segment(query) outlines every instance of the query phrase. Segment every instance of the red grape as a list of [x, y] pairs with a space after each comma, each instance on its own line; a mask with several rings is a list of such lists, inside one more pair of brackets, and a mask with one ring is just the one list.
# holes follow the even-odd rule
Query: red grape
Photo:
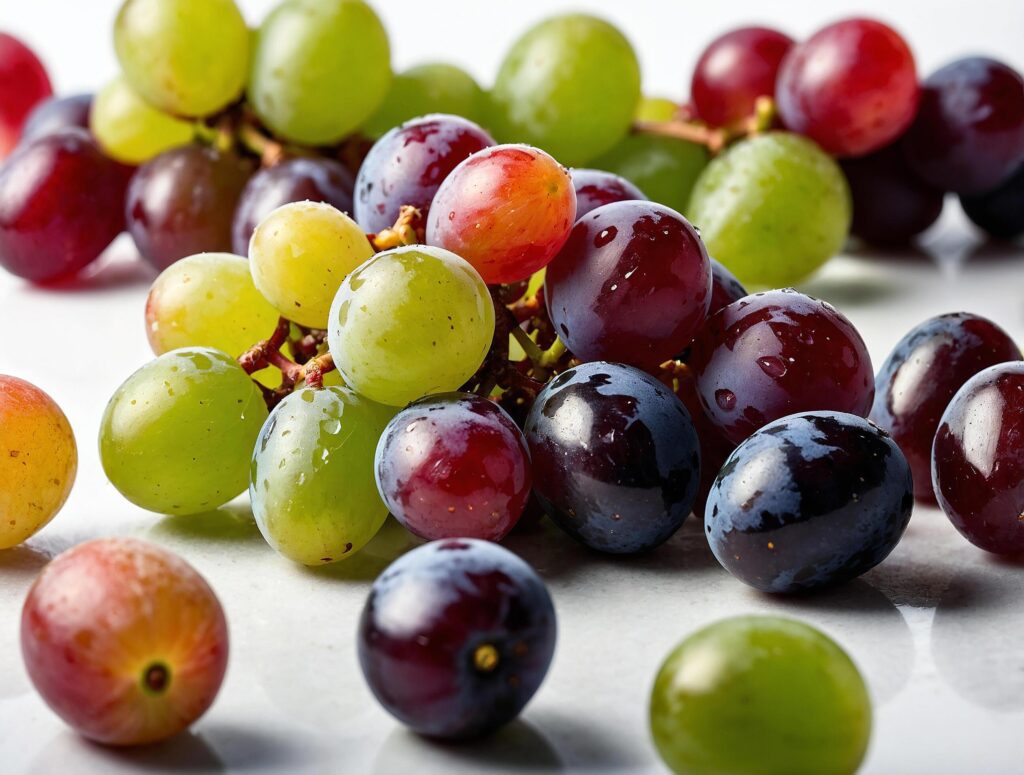
[[1012, 240], [1024, 233], [1024, 164], [1022, 164], [1013, 176], [997, 188], [979, 195], [961, 195], [960, 200], [965, 212], [974, 223], [990, 235], [999, 239]]
[[678, 385], [674, 392], [687, 408], [696, 431], [700, 447], [700, 470], [699, 485], [693, 507], [693, 513], [703, 519], [709, 494], [719, 472], [736, 445], [727, 439], [708, 417], [697, 392], [695, 377], [689, 368], [677, 373]]
[[913, 55], [905, 40], [890, 27], [872, 19], [848, 19], [826, 26], [806, 41], [796, 45], [786, 56], [778, 76], [777, 93], [779, 113], [787, 128], [808, 136], [834, 156], [857, 156], [867, 154], [892, 142], [903, 133], [914, 119], [919, 99], [919, 91]]
[[691, 98], [697, 117], [714, 126], [728, 126], [753, 115], [756, 99], [762, 96], [774, 97], [777, 74], [783, 59], [794, 43], [790, 37], [778, 31], [762, 27], [747, 27], [733, 30], [715, 39], [702, 53], [694, 69], [691, 86]]
[[747, 291], [736, 277], [720, 262], [712, 258], [710, 260], [712, 275], [712, 284], [711, 299], [708, 314], [710, 316], [732, 303], [748, 295]]
[[609, 203], [630, 200], [647, 200], [648, 198], [639, 188], [626, 179], [613, 173], [590, 169], [571, 169], [571, 175], [576, 195], [576, 221], [596, 208]]
[[34, 53], [23, 42], [8, 34], [0, 32], [0, 160], [6, 157], [17, 144], [25, 121], [35, 106], [43, 100], [52, 95], [52, 87], [44, 67]]
[[24, 144], [45, 135], [67, 128], [89, 129], [89, 120], [93, 97], [90, 93], [63, 97], [52, 97], [38, 104], [29, 115], [22, 129], [20, 143]]

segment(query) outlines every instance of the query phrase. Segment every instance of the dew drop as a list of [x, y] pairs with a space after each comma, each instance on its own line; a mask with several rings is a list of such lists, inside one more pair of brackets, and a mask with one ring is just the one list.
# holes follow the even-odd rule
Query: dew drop
[[765, 356], [757, 359], [758, 365], [765, 374], [774, 379], [778, 379], [784, 376], [787, 372], [787, 366], [785, 362], [777, 356]]
[[730, 411], [734, 409], [736, 405], [736, 395], [731, 391], [727, 389], [720, 389], [715, 392], [715, 399], [720, 408], [726, 411]]

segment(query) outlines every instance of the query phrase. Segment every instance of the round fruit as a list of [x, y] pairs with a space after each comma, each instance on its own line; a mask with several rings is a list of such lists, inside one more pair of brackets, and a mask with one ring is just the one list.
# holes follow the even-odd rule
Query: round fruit
[[701, 173], [708, 164], [708, 152], [704, 146], [674, 138], [642, 133], [636, 133], [625, 137], [607, 152], [593, 160], [592, 166], [624, 177], [645, 192], [646, 198], [672, 208], [684, 213], [689, 205], [693, 188]]
[[196, 133], [193, 124], [161, 112], [135, 94], [124, 78], [120, 77], [112, 81], [98, 93], [93, 102], [88, 126], [96, 140], [108, 155], [126, 164], [140, 164], [172, 148], [188, 144], [194, 139]]
[[647, 200], [647, 196], [628, 180], [616, 174], [594, 169], [578, 168], [570, 171], [576, 195], [576, 221], [596, 208], [609, 203], [631, 200]]
[[445, 63], [431, 63], [410, 68], [394, 76], [388, 94], [380, 108], [362, 128], [363, 133], [375, 138], [381, 136], [390, 130], [418, 117], [440, 113], [463, 117], [474, 123], [485, 120], [486, 95], [477, 82], [461, 68]]
[[12, 35], [0, 32], [0, 94], [4, 94], [0, 106], [0, 161], [17, 145], [23, 125], [35, 106], [52, 95], [52, 87], [45, 68], [31, 49]]

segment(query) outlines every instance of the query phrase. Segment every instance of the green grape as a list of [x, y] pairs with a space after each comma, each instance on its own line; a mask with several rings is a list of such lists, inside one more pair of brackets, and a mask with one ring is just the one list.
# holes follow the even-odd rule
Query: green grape
[[250, 269], [255, 286], [280, 314], [301, 325], [322, 329], [326, 328], [331, 304], [340, 285], [349, 273], [373, 255], [374, 251], [365, 234], [351, 218], [328, 204], [306, 201], [287, 204], [276, 209], [260, 223], [254, 232], [250, 244]]
[[673, 120], [676, 116], [679, 106], [670, 99], [658, 97], [643, 97], [638, 104], [635, 115], [636, 120], [651, 122], [664, 122]]
[[99, 435], [101, 462], [109, 480], [127, 499], [148, 510], [170, 514], [192, 514], [214, 509], [243, 492], [248, 482], [248, 465], [252, 449], [268, 411], [259, 388], [230, 356], [214, 349], [194, 347], [170, 351], [141, 368], [120, 386], [106, 407]]
[[709, 164], [695, 186], [689, 208], [689, 219], [698, 227], [710, 254], [727, 266], [744, 285], [783, 288], [807, 277], [842, 248], [848, 233], [852, 215], [849, 188], [839, 166], [812, 141], [790, 133], [772, 132], [739, 142]]
[[652, 200], [682, 212], [688, 205], [693, 187], [708, 162], [708, 153], [703, 146], [673, 138], [637, 133], [625, 138], [607, 153], [592, 162], [592, 167], [619, 174], [634, 183]]
[[850, 775], [856, 771], [865, 754], [871, 732], [871, 704], [863, 679], [846, 653], [823, 633], [801, 622], [772, 616], [745, 616], [719, 621], [686, 638], [669, 656], [658, 673], [651, 696], [650, 721], [656, 748], [674, 773], [715, 773], [719, 775]]
[[161, 112], [139, 97], [131, 88], [123, 77], [118, 77], [96, 94], [91, 108], [89, 122], [92, 133], [108, 156], [127, 164], [138, 165], [172, 148], [187, 144], [193, 140], [195, 133], [193, 124]]
[[530, 29], [515, 43], [502, 63], [491, 93], [491, 126], [500, 142], [523, 142], [539, 146], [567, 166], [585, 166], [594, 158], [614, 146], [629, 130], [640, 95], [640, 69], [635, 53], [627, 39], [612, 25], [595, 17], [577, 14], [551, 18]]
[[126, 78], [134, 91], [152, 105], [167, 113], [182, 116], [202, 117], [217, 112], [240, 96], [244, 89], [249, 66], [251, 33], [234, 0], [125, 0], [117, 17], [114, 30], [115, 49]]
[[434, 113], [443, 113], [461, 116], [475, 122], [483, 122], [486, 99], [484, 92], [473, 78], [463, 70], [455, 66], [442, 63], [420, 65], [395, 75], [384, 103], [362, 128], [363, 133], [376, 139], [391, 129], [413, 118]]
[[343, 387], [328, 387], [320, 389], [302, 388], [279, 403], [264, 426], [252, 456], [250, 483], [251, 502], [256, 522], [268, 543], [283, 556], [302, 564], [317, 565], [346, 559], [356, 553], [380, 530], [388, 512], [376, 488], [373, 463], [377, 443], [386, 426], [397, 410], [368, 400]]
[[391, 82], [390, 51], [385, 29], [373, 10], [363, 0], [284, 0], [265, 19], [259, 30], [254, 54], [248, 97], [260, 119], [275, 132], [293, 141], [313, 145], [331, 144], [345, 137], [371, 117], [383, 102]]
[[331, 308], [328, 330], [329, 349], [345, 383], [364, 396], [381, 403], [400, 407], [424, 395], [458, 389], [477, 371], [491, 344], [495, 323], [493, 303], [481, 277], [470, 264], [450, 251], [428, 246], [409, 246], [382, 252], [346, 277]]

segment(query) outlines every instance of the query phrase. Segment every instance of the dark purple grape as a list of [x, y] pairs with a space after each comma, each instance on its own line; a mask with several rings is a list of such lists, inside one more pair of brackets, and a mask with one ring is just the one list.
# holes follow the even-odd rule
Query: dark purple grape
[[495, 141], [479, 126], [464, 118], [442, 114], [437, 114], [415, 119], [389, 131], [375, 143], [361, 166], [357, 178], [353, 217], [366, 232], [375, 233], [394, 225], [402, 205], [409, 205], [419, 209], [421, 216], [417, 226], [425, 225], [431, 203], [442, 182], [457, 165], [473, 153], [494, 145]]
[[63, 129], [72, 128], [89, 129], [89, 120], [93, 97], [93, 94], [81, 94], [64, 97], [51, 97], [35, 107], [22, 128], [20, 143], [24, 144], [43, 136], [48, 135]]
[[82, 129], [72, 128], [58, 131], [22, 145], [0, 168], [0, 265], [14, 274], [35, 282], [50, 282], [74, 275], [97, 258], [123, 229], [123, 201], [131, 170], [105, 157], [89, 134]]
[[1024, 163], [1008, 180], [992, 191], [973, 196], [961, 195], [960, 202], [967, 216], [979, 227], [993, 237], [1005, 240], [1012, 240], [1024, 233]]
[[639, 188], [626, 179], [613, 173], [595, 169], [571, 169], [571, 175], [576, 194], [576, 221], [597, 207], [610, 203], [631, 200], [647, 200], [648, 198]]
[[165, 152], [140, 167], [132, 178], [125, 206], [127, 226], [142, 257], [155, 268], [162, 271], [179, 259], [202, 252], [230, 252], [232, 248], [232, 223], [239, 198], [252, 172], [251, 164], [231, 154], [223, 154], [211, 148], [195, 145], [188, 145]]
[[904, 246], [934, 223], [942, 212], [944, 192], [921, 180], [911, 168], [899, 144], [894, 144], [867, 156], [842, 160], [841, 165], [850, 187], [853, 207], [851, 233], [873, 246]]
[[704, 524], [712, 551], [722, 565], [738, 579], [764, 592], [785, 593], [804, 591], [849, 580], [876, 566], [896, 547], [908, 523], [913, 505], [911, 470], [898, 445], [883, 431], [860, 417], [840, 412], [810, 412], [784, 417], [760, 429], [731, 453], [711, 490]]
[[709, 317], [730, 304], [748, 295], [747, 291], [737, 278], [720, 262], [711, 257], [712, 284], [711, 299], [708, 313]]
[[241, 195], [233, 218], [232, 241], [234, 252], [246, 257], [252, 234], [258, 224], [277, 207], [290, 203], [304, 201], [325, 202], [344, 212], [351, 212], [353, 208], [354, 177], [341, 163], [328, 159], [299, 158], [289, 160], [257, 172], [247, 183]]
[[877, 376], [874, 405], [869, 416], [874, 423], [891, 434], [906, 456], [913, 472], [916, 498], [931, 502], [934, 498], [930, 474], [932, 445], [942, 415], [958, 390], [973, 376], [989, 366], [1023, 358], [1020, 351], [1004, 330], [987, 319], [967, 313], [953, 313], [932, 318], [917, 326], [901, 339], [883, 364]]
[[968, 194], [976, 194], [991, 190], [1007, 179], [1024, 159], [1024, 80], [1019, 73], [1003, 63], [983, 57], [972, 57], [956, 61], [938, 70], [924, 81], [918, 115], [903, 141], [904, 152], [915, 171], [926, 181], [940, 189]]
[[358, 636], [359, 663], [371, 690], [386, 710], [407, 726], [425, 736], [449, 740], [475, 738], [493, 731], [515, 718], [538, 689], [549, 668], [556, 642], [556, 617], [551, 598], [543, 582], [526, 562], [496, 544], [474, 539], [447, 539], [420, 546], [396, 560], [374, 582], [362, 614]]
[[690, 512], [698, 489], [700, 470], [699, 441], [687, 408], [669, 389], [642, 371], [620, 364], [593, 362], [571, 368], [554, 378], [539, 394], [526, 420], [525, 431], [533, 463], [534, 491], [549, 516], [569, 534], [589, 548], [621, 555], [653, 549], [673, 535]]

